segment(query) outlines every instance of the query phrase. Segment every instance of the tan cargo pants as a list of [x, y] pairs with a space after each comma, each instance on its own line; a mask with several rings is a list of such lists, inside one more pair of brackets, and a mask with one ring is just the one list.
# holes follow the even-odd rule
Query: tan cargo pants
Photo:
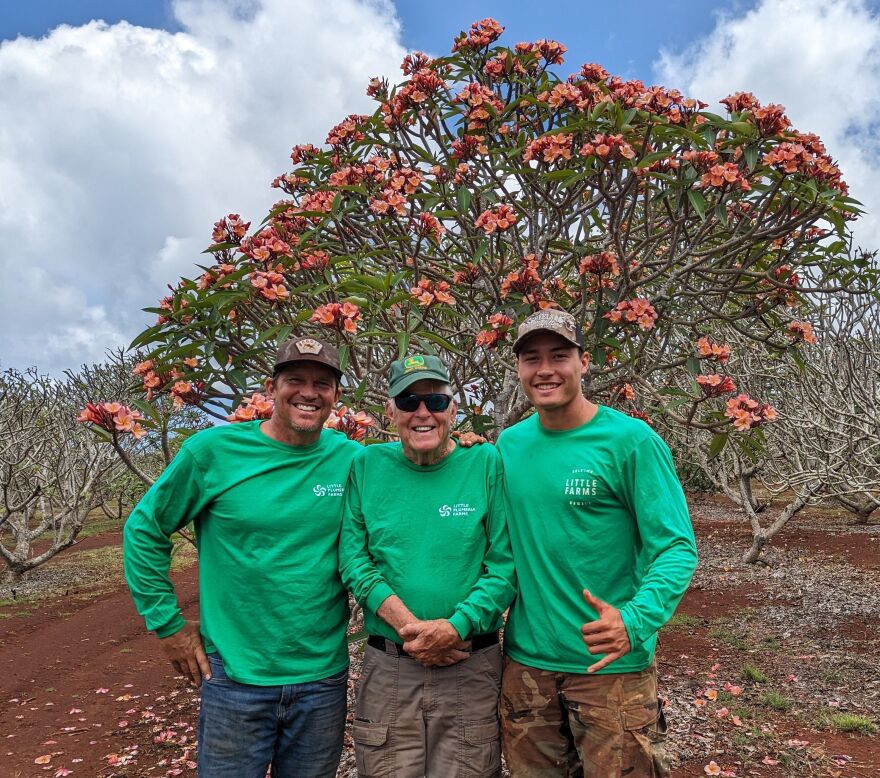
[[498, 708], [502, 661], [499, 645], [495, 645], [475, 652], [467, 659], [448, 667], [425, 667], [410, 657], [398, 656], [367, 646], [359, 683], [352, 730], [358, 773], [361, 778], [487, 778], [500, 775], [500, 738]]
[[662, 742], [665, 735], [665, 722], [659, 712], [655, 668], [651, 667], [642, 672], [596, 675], [556, 673], [527, 666], [505, 658], [500, 708], [505, 759], [512, 778], [653, 778], [669, 774]]

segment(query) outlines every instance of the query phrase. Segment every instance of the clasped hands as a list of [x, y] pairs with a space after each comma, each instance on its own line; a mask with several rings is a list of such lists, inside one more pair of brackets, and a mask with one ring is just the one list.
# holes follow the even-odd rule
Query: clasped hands
[[470, 642], [462, 640], [454, 626], [447, 619], [436, 619], [432, 620], [418, 620], [408, 623], [397, 631], [404, 641], [403, 649], [413, 658], [425, 666], [449, 666], [469, 657]]

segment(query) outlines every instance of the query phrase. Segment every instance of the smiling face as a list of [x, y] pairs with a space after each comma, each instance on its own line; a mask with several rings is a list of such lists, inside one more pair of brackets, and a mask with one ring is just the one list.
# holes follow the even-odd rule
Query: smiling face
[[307, 445], [317, 441], [324, 423], [339, 400], [340, 391], [336, 375], [331, 368], [319, 363], [306, 361], [291, 364], [285, 367], [274, 377], [266, 380], [265, 386], [268, 395], [275, 403], [272, 417], [262, 428], [270, 437], [290, 445]]
[[[405, 456], [416, 464], [425, 465], [432, 464], [438, 461], [451, 451], [454, 445], [450, 438], [453, 420], [457, 411], [457, 404], [453, 401], [446, 410], [431, 413], [426, 407], [424, 402], [420, 403], [417, 409], [411, 412], [400, 411], [396, 406], [392, 398], [386, 404], [386, 414], [398, 431]], [[406, 394], [451, 393], [449, 385], [441, 382], [429, 380], [420, 380], [411, 385], [402, 392]]]
[[523, 390], [540, 415], [542, 423], [547, 427], [564, 428], [582, 423], [592, 414], [594, 407], [582, 394], [581, 380], [589, 365], [588, 356], [559, 335], [547, 333], [539, 333], [529, 338], [519, 351], [517, 362], [518, 374]]

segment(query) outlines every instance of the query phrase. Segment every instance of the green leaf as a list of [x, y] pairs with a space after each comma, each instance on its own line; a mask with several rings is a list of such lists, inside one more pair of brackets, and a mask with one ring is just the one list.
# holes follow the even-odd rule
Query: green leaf
[[339, 348], [340, 368], [344, 373], [347, 368], [349, 360], [350, 354], [350, 347], [348, 344], [344, 344]]
[[722, 432], [713, 436], [712, 440], [711, 440], [708, 453], [710, 460], [716, 458], [721, 452], [727, 443], [729, 436], [729, 432]]
[[398, 346], [398, 358], [402, 358], [406, 355], [409, 344], [410, 335], [407, 331], [404, 331], [396, 333], [396, 338]]
[[747, 145], [744, 150], [744, 155], [746, 163], [750, 171], [754, 170], [757, 164], [759, 149], [756, 145]]
[[701, 360], [695, 356], [692, 355], [687, 358], [686, 364], [686, 368], [691, 375], [699, 375], [702, 370], [701, 364]]
[[439, 335], [431, 331], [425, 331], [417, 333], [417, 338], [421, 339], [423, 338], [428, 340], [455, 354], [461, 354], [460, 350], [454, 346], [451, 342]]
[[701, 193], [689, 188], [687, 191], [688, 198], [692, 206], [697, 213], [701, 221], [705, 221], [706, 199]]
[[467, 214], [471, 199], [471, 191], [466, 187], [463, 186], [458, 188], [456, 195], [458, 204], [458, 211], [463, 215]]

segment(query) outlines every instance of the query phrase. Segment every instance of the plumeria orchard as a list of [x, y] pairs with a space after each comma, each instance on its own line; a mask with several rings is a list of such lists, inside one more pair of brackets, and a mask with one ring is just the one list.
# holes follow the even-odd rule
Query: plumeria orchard
[[[271, 182], [282, 197], [258, 226], [233, 213], [216, 222], [201, 275], [179, 280], [154, 311], [159, 321], [136, 338], [132, 346], [149, 351], [138, 371], [148, 396], [170, 395], [178, 402], [196, 404], [218, 418], [251, 419], [271, 414], [271, 404], [259, 393], [277, 345], [295, 331], [335, 340], [346, 368], [345, 403], [379, 416], [390, 361], [413, 350], [439, 352], [447, 361], [461, 399], [461, 423], [491, 434], [523, 417], [529, 407], [518, 387], [510, 343], [518, 322], [535, 310], [557, 306], [573, 313], [584, 326], [591, 365], [584, 386], [591, 399], [613, 404], [635, 415], [704, 430], [714, 445], [738, 441], [775, 418], [774, 401], [724, 371], [734, 341], [770, 362], [797, 363], [816, 340], [812, 324], [827, 295], [876, 289], [878, 270], [874, 257], [854, 250], [849, 225], [860, 209], [818, 136], [792, 128], [782, 105], [764, 105], [748, 92], [724, 97], [725, 116], [673, 89], [623, 79], [590, 62], [564, 71], [566, 46], [550, 39], [501, 46], [502, 25], [486, 18], [455, 38], [450, 55], [433, 59], [417, 51], [405, 57], [401, 84], [374, 77], [366, 86], [377, 107], [371, 115], [350, 115], [330, 130], [322, 146], [297, 144], [290, 155], [294, 167]], [[368, 417], [344, 411], [345, 424], [362, 430]]]

